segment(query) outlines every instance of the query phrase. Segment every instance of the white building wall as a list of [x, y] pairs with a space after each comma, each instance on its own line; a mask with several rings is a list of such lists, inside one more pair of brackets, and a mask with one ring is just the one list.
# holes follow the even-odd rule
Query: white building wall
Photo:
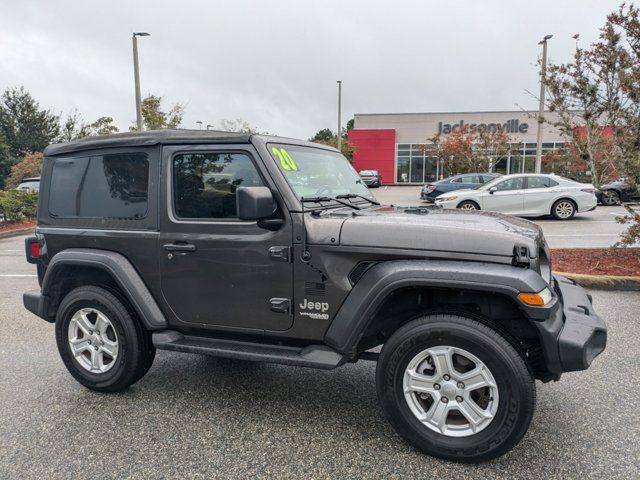
[[[502, 125], [511, 120], [516, 120], [519, 126], [526, 124], [528, 127], [525, 132], [518, 131], [517, 133], [509, 132], [515, 142], [536, 142], [537, 122], [534, 115], [538, 112], [508, 111], [502, 112], [455, 112], [433, 113], [381, 114], [355, 114], [354, 119], [354, 128], [359, 129], [396, 129], [396, 143], [427, 143], [427, 139], [438, 133], [440, 124], [445, 125], [459, 125], [461, 120], [467, 124], [498, 124]], [[560, 133], [550, 125], [544, 124], [543, 141], [548, 142], [562, 141]], [[551, 119], [555, 114], [547, 112], [546, 116]]]

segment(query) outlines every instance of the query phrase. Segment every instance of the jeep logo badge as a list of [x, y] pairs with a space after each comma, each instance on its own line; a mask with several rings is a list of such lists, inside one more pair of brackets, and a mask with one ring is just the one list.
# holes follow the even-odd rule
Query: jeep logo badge
[[314, 302], [304, 298], [302, 303], [299, 304], [300, 311], [300, 315], [308, 316], [308, 317], [316, 319], [322, 319], [324, 320], [329, 319], [329, 315], [325, 313], [329, 310], [329, 304], [326, 302]]

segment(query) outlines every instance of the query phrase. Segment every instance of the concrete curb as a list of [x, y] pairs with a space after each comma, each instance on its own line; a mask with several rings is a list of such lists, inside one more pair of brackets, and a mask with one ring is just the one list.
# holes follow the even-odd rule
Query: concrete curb
[[30, 227], [17, 230], [14, 230], [6, 232], [1, 232], [0, 235], [0, 239], [9, 238], [11, 237], [24, 235], [26, 234], [35, 232], [35, 226], [31, 227]]
[[626, 276], [589, 275], [560, 272], [553, 272], [559, 275], [572, 279], [583, 287], [605, 290], [626, 291], [640, 291], [640, 277]]

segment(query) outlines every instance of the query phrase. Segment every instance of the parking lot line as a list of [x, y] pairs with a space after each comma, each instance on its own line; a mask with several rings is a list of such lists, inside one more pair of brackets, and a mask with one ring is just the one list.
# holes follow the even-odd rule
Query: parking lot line
[[37, 275], [35, 274], [0, 274], [0, 277], [37, 277]]

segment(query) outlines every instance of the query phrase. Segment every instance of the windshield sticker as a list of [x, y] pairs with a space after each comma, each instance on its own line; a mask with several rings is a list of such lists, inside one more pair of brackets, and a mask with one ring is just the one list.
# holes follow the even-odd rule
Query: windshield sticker
[[297, 165], [288, 152], [285, 148], [281, 148], [273, 147], [272, 150], [273, 154], [279, 159], [281, 166], [284, 170], [291, 171], [291, 170], [298, 171]]

